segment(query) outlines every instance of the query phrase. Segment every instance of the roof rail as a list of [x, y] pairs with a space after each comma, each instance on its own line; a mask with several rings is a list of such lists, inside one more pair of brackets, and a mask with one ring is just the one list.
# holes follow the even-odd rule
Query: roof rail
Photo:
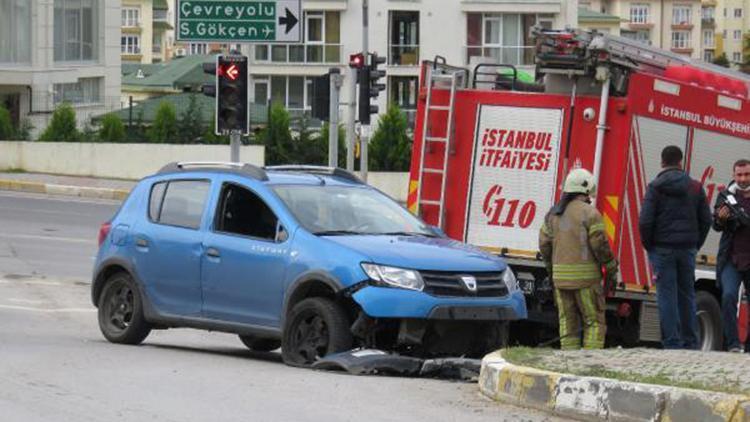
[[341, 168], [309, 165], [279, 165], [275, 166], [267, 166], [262, 169], [267, 171], [286, 172], [295, 172], [312, 174], [317, 175], [325, 175], [337, 177], [359, 184], [363, 184], [365, 183], [353, 173]]
[[233, 170], [251, 177], [258, 180], [264, 181], [268, 180], [267, 174], [263, 168], [251, 164], [230, 162], [196, 161], [192, 162], [172, 162], [159, 169], [158, 174], [186, 170], [190, 168], [209, 168], [213, 169], [222, 168]]

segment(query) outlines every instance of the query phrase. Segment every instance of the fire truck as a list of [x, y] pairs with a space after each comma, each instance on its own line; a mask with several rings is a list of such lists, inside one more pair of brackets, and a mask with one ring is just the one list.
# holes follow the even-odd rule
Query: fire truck
[[[499, 254], [511, 264], [526, 295], [529, 319], [511, 332], [516, 341], [532, 345], [554, 336], [557, 320], [551, 284], [538, 251], [538, 233], [548, 209], [559, 199], [564, 176], [575, 167], [590, 169], [597, 179], [596, 205], [603, 216], [607, 235], [621, 266], [617, 289], [607, 299], [608, 343], [628, 345], [661, 341], [654, 275], [639, 237], [638, 218], [647, 185], [661, 170], [660, 151], [668, 145], [678, 145], [685, 153], [684, 169], [703, 184], [711, 205], [731, 178], [734, 161], [750, 156], [750, 76], [609, 34], [575, 30], [554, 31], [535, 28], [535, 83], [522, 82], [514, 65], [480, 63], [471, 69], [447, 65], [441, 57], [422, 63], [407, 205], [409, 210], [442, 229], [450, 237]], [[699, 327], [704, 351], [722, 349], [720, 295], [714, 270], [720, 234], [712, 231], [697, 257], [696, 288]], [[741, 336], [746, 336], [746, 318], [741, 318]]]

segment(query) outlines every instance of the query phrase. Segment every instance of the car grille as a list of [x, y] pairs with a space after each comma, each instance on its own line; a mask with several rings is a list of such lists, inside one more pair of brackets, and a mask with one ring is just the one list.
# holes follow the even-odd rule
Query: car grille
[[[432, 271], [419, 271], [422, 277], [425, 285], [424, 292], [436, 296], [444, 296], [454, 297], [458, 296], [493, 297], [507, 296], [508, 292], [506, 285], [502, 280], [502, 273], [493, 272], [467, 273], [440, 272]], [[461, 279], [462, 276], [473, 276], [476, 280], [477, 287], [476, 291], [469, 290]]]

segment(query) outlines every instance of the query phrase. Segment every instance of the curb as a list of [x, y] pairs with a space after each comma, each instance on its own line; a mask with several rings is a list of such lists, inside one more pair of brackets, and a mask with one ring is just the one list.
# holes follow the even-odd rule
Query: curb
[[50, 184], [45, 183], [16, 180], [6, 180], [0, 179], [0, 190], [14, 191], [36, 193], [55, 195], [62, 195], [87, 198], [101, 199], [124, 200], [128, 195], [130, 191], [121, 189], [103, 188]]
[[570, 375], [514, 365], [504, 360], [499, 350], [483, 357], [479, 382], [480, 392], [491, 399], [525, 407], [530, 407], [557, 415], [581, 420], [630, 421], [750, 421], [750, 396], [712, 392], [683, 388], [628, 382], [602, 378]]

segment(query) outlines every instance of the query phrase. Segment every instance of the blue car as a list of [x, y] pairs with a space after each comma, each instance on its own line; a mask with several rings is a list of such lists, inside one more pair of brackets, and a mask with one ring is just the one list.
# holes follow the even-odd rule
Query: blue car
[[283, 360], [290, 365], [305, 366], [328, 354], [365, 346], [418, 356], [476, 356], [505, 345], [509, 321], [526, 318], [525, 301], [511, 270], [502, 259], [445, 237], [441, 231], [422, 222], [390, 198], [345, 170], [306, 166], [259, 167], [224, 163], [172, 163], [138, 183], [114, 217], [101, 227], [92, 286], [92, 301], [98, 309], [98, 323], [105, 338], [114, 343], [140, 344], [153, 329], [185, 327], [235, 333], [250, 350], [269, 351], [281, 347]]

